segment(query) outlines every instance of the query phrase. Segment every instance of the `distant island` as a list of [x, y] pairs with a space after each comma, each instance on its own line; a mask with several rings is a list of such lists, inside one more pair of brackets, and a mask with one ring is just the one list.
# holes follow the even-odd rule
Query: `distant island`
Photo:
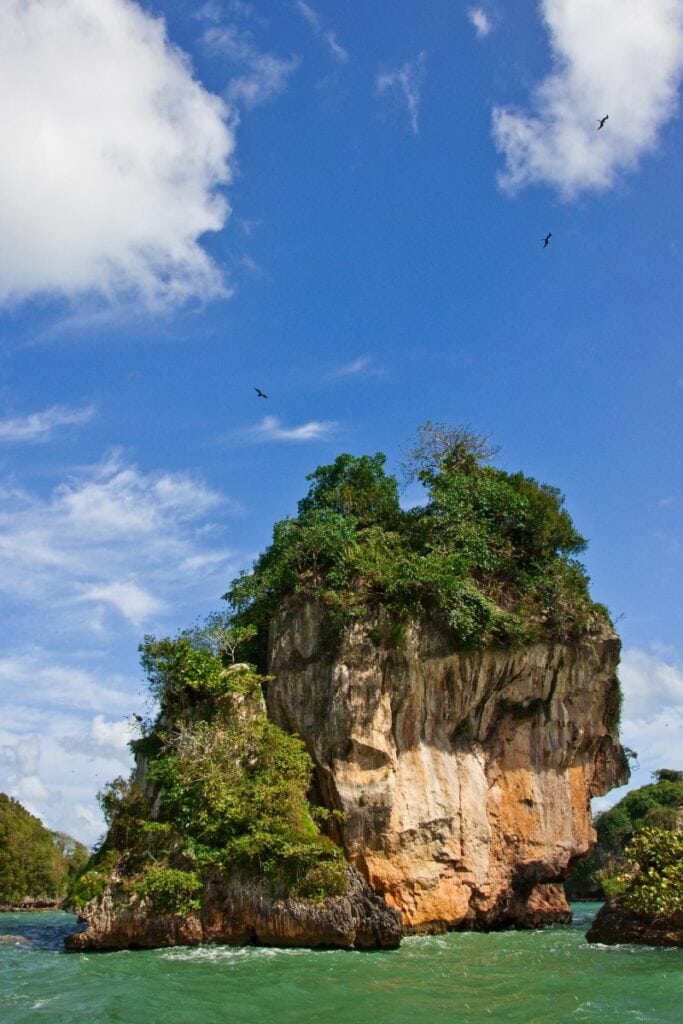
[[70, 886], [86, 864], [89, 856], [86, 846], [64, 833], [50, 830], [36, 817], [30, 813], [15, 799], [0, 792], [0, 910], [27, 910], [61, 906]]
[[71, 889], [70, 900], [89, 927], [66, 940], [70, 949], [111, 949], [219, 942], [363, 948], [396, 946], [404, 932], [437, 932], [453, 928], [534, 927], [570, 919], [562, 884], [573, 862], [588, 852], [594, 837], [588, 800], [627, 780], [627, 761], [618, 739], [620, 692], [616, 674], [620, 645], [606, 608], [592, 600], [579, 554], [585, 546], [557, 489], [489, 465], [495, 450], [470, 431], [431, 423], [422, 427], [407, 470], [425, 489], [424, 505], [402, 509], [397, 478], [386, 472], [384, 455], [342, 456], [313, 472], [296, 514], [275, 524], [272, 544], [226, 592], [229, 609], [174, 637], [145, 637], [140, 654], [158, 710], [132, 744], [137, 766], [131, 778], [113, 780], [100, 795], [109, 833]]

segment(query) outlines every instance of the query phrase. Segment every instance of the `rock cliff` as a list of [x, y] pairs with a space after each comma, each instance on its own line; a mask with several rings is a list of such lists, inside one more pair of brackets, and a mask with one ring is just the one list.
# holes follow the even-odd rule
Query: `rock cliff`
[[217, 875], [204, 889], [201, 908], [196, 913], [180, 916], [156, 913], [143, 901], [131, 901], [129, 893], [112, 883], [100, 899], [93, 900], [81, 911], [80, 918], [88, 924], [87, 930], [70, 935], [65, 941], [66, 948], [72, 951], [163, 947], [209, 943], [240, 945], [365, 949], [398, 947], [402, 933], [400, 919], [353, 869], [348, 868], [348, 887], [344, 895], [317, 901], [294, 899], [277, 900], [270, 894], [264, 881], [234, 873]]
[[621, 643], [604, 621], [593, 633], [574, 643], [539, 644], [522, 649], [456, 650], [444, 632], [427, 624], [409, 626], [399, 648], [381, 640], [392, 632], [380, 618], [359, 622], [344, 631], [336, 653], [324, 655], [327, 626], [321, 604], [284, 602], [271, 625], [267, 701], [270, 718], [303, 738], [315, 764], [319, 800], [347, 815], [337, 834], [349, 860], [388, 903], [399, 911], [407, 930], [528, 926], [567, 920], [570, 912], [560, 884], [573, 860], [587, 852], [594, 838], [589, 800], [626, 781], [629, 772], [617, 733], [620, 697], [616, 671]]

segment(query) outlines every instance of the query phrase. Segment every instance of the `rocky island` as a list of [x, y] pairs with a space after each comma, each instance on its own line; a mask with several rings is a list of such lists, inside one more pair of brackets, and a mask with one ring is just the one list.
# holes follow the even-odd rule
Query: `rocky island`
[[584, 546], [556, 489], [488, 465], [492, 453], [481, 438], [466, 431], [427, 424], [411, 457], [411, 469], [426, 489], [425, 504], [402, 510], [396, 480], [384, 471], [384, 456], [343, 456], [316, 471], [296, 516], [276, 524], [272, 545], [226, 592], [230, 610], [173, 639], [145, 638], [141, 657], [160, 710], [134, 745], [137, 769], [130, 780], [116, 780], [101, 796], [110, 831], [71, 895], [88, 928], [68, 940], [71, 949], [132, 947], [208, 941], [367, 948], [396, 946], [403, 931], [539, 926], [570, 917], [561, 882], [594, 841], [589, 799], [625, 782], [629, 771], [618, 737], [620, 695], [616, 672], [620, 645], [605, 608], [591, 601], [586, 574], [576, 557]]

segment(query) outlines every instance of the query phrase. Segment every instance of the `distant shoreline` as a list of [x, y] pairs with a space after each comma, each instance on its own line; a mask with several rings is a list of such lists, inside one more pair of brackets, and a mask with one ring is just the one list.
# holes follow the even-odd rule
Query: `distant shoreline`
[[29, 899], [28, 898], [18, 902], [5, 905], [0, 905], [0, 912], [5, 913], [27, 912], [31, 913], [52, 910], [59, 910], [64, 909], [64, 899], [37, 898]]

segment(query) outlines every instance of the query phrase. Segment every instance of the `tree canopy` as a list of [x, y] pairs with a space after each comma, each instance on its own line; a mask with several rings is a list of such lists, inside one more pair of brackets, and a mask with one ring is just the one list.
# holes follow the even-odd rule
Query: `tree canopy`
[[34, 898], [59, 899], [65, 895], [69, 882], [83, 866], [88, 856], [85, 846], [63, 833], [51, 831], [14, 799], [0, 792], [0, 904], [9, 905]]
[[589, 599], [587, 574], [576, 557], [587, 544], [574, 527], [559, 490], [518, 472], [510, 473], [487, 464], [496, 449], [470, 430], [426, 424], [408, 460], [426, 490], [425, 504], [408, 510], [400, 508], [398, 480], [386, 472], [384, 454], [356, 456], [345, 453], [308, 475], [309, 491], [299, 502], [297, 514], [275, 524], [272, 543], [257, 560], [252, 571], [240, 574], [224, 595], [234, 611], [233, 624], [253, 627], [256, 639], [250, 650], [263, 668], [269, 623], [283, 597], [314, 595], [324, 601], [336, 622], [362, 616], [380, 604], [398, 619], [430, 616], [450, 629], [458, 646], [521, 645], [549, 636], [565, 640], [581, 636], [608, 613]]

